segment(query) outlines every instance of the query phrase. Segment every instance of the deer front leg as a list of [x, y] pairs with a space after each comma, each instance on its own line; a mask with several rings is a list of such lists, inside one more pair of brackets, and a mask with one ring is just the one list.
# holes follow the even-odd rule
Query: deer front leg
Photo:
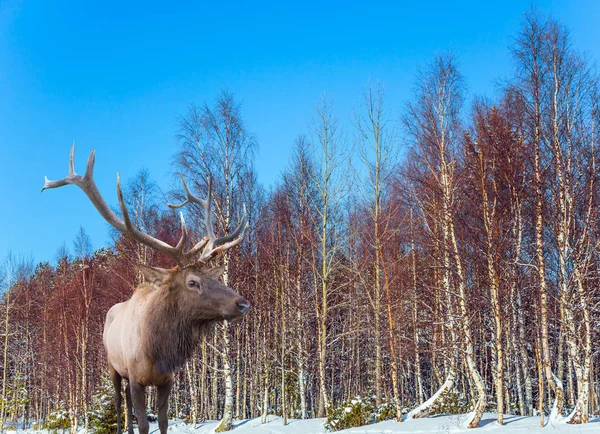
[[128, 380], [126, 387], [126, 402], [127, 406], [128, 428], [128, 434], [134, 434], [133, 421], [132, 402], [130, 386], [129, 382]]
[[109, 370], [111, 379], [113, 383], [115, 391], [115, 403], [117, 418], [117, 434], [122, 434], [121, 423], [121, 402], [122, 398], [121, 391], [121, 381], [122, 377], [109, 365]]
[[135, 381], [130, 379], [129, 383], [132, 403], [135, 410], [138, 423], [139, 434], [148, 434], [149, 430], [149, 423], [146, 414], [145, 391], [144, 386], [140, 385]]
[[168, 422], [168, 407], [169, 397], [173, 382], [171, 378], [168, 383], [157, 387], [158, 411], [158, 422], [160, 434], [167, 434]]

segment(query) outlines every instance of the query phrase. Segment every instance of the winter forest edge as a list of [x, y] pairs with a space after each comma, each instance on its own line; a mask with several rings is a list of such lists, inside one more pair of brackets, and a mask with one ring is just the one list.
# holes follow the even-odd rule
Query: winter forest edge
[[[542, 426], [548, 422], [583, 424], [600, 413], [600, 275], [600, 174], [595, 161], [600, 149], [600, 81], [593, 61], [578, 51], [562, 23], [534, 11], [526, 14], [510, 48], [515, 69], [495, 100], [477, 98], [466, 108], [466, 85], [454, 54], [434, 56], [415, 79], [413, 99], [407, 104], [386, 100], [383, 84], [367, 83], [350, 130], [341, 131], [331, 99], [323, 98], [306, 133], [295, 140], [292, 160], [276, 185], [267, 190], [257, 182], [252, 162], [258, 144], [243, 120], [242, 106], [232, 93], [224, 90], [214, 101], [193, 107], [180, 117], [173, 167], [182, 173], [192, 191], [204, 195], [212, 175], [217, 231], [232, 232], [245, 204], [250, 228], [243, 243], [227, 256], [229, 285], [251, 302], [251, 312], [241, 323], [219, 328], [202, 338], [193, 356], [176, 375], [168, 415], [195, 425], [204, 420], [280, 417], [284, 425], [291, 419], [326, 417], [326, 428], [332, 431], [393, 418], [401, 423], [438, 414], [469, 414], [464, 427], [477, 428], [484, 412], [496, 412], [500, 425], [505, 415], [538, 416]], [[105, 314], [112, 305], [128, 299], [141, 277], [135, 264], [171, 268], [171, 259], [114, 232], [112, 246], [93, 252], [83, 227], [70, 250], [62, 246], [55, 261], [34, 264], [11, 253], [0, 265], [0, 354], [1, 360], [0, 432], [16, 427], [100, 431], [96, 427], [112, 418], [102, 334]], [[135, 227], [175, 245], [179, 237], [179, 216], [165, 204], [184, 199], [179, 189], [162, 194], [144, 170], [125, 183], [125, 200]], [[194, 240], [205, 233], [200, 209], [183, 211]], [[83, 170], [86, 156], [78, 153], [75, 165]], [[157, 397], [149, 390], [149, 413]]]

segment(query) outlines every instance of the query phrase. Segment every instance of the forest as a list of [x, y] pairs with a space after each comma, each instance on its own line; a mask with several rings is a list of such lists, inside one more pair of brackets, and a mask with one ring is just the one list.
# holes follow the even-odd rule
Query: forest
[[[510, 47], [514, 73], [499, 84], [495, 98], [469, 97], [457, 54], [436, 54], [409, 85], [415, 91], [409, 102], [387, 100], [383, 83], [367, 82], [353, 119], [340, 121], [331, 98], [321, 99], [305, 132], [299, 132], [288, 167], [271, 188], [260, 185], [253, 164], [259, 144], [244, 120], [242, 103], [228, 90], [180, 115], [172, 171], [181, 173], [192, 191], [205, 196], [209, 177], [213, 183], [217, 232], [226, 234], [235, 229], [245, 205], [249, 226], [244, 242], [221, 257], [231, 286], [250, 302], [250, 312], [241, 323], [221, 324], [201, 339], [191, 359], [175, 375], [169, 417], [191, 421], [255, 418], [275, 414], [286, 420], [324, 417], [358, 396], [371, 400], [376, 409], [399, 421], [455, 411], [470, 414], [469, 427], [478, 427], [484, 411], [496, 412], [499, 424], [508, 413], [579, 424], [600, 413], [600, 178], [595, 159], [600, 152], [600, 84], [594, 60], [578, 51], [563, 23], [533, 11], [525, 15]], [[128, 299], [142, 278], [137, 263], [166, 268], [174, 266], [173, 260], [113, 231], [110, 246], [94, 251], [83, 227], [75, 240], [58, 247], [56, 257], [36, 264], [15, 252], [2, 259], [0, 267], [0, 432], [11, 423], [35, 427], [62, 411], [72, 432], [89, 427], [97, 393], [108, 377], [101, 331], [110, 306]], [[186, 199], [178, 183], [173, 191], [161, 191], [146, 170], [124, 182], [124, 197], [135, 227], [174, 246], [180, 235], [179, 215], [165, 204]], [[206, 234], [201, 208], [193, 206], [183, 211], [193, 241]], [[77, 154], [75, 165], [83, 171], [86, 155]], [[62, 168], [47, 168], [57, 178], [64, 176]], [[149, 391], [149, 408], [155, 407], [155, 392]], [[105, 159], [115, 170], [127, 169]], [[69, 143], [58, 151], [68, 156]]]

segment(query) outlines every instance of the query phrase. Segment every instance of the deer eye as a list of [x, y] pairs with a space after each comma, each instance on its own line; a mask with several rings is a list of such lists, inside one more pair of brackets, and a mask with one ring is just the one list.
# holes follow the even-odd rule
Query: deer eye
[[197, 286], [197, 282], [193, 280], [190, 280], [188, 283], [188, 287], [192, 288]]

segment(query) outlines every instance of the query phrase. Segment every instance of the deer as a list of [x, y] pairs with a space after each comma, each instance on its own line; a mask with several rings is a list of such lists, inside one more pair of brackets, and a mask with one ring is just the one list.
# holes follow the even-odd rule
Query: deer
[[71, 184], [83, 190], [102, 217], [122, 234], [173, 259], [177, 265], [169, 269], [158, 268], [138, 263], [143, 280], [134, 290], [130, 300], [113, 305], [106, 314], [103, 337], [109, 373], [115, 389], [115, 405], [117, 412], [117, 434], [122, 434], [121, 418], [122, 380], [126, 380], [126, 397], [128, 421], [128, 434], [134, 434], [132, 418], [134, 408], [140, 434], [149, 434], [149, 424], [146, 414], [145, 387], [152, 386], [157, 387], [158, 423], [160, 434], [166, 434], [168, 426], [168, 403], [173, 381], [173, 374], [192, 354], [201, 336], [221, 321], [239, 321], [248, 313], [250, 306], [247, 300], [219, 280], [225, 271], [225, 267], [211, 267], [209, 263], [218, 255], [241, 243], [249, 227], [245, 207], [238, 227], [228, 235], [216, 238], [212, 220], [212, 180], [209, 176], [207, 199], [200, 199], [191, 193], [182, 174], [180, 174], [186, 199], [180, 204], [166, 204], [172, 209], [179, 209], [190, 203], [198, 204], [204, 211], [204, 223], [207, 234], [188, 250], [189, 234], [183, 215], [180, 211], [181, 235], [175, 247], [137, 229], [132, 223], [123, 197], [119, 173], [117, 173], [117, 193], [122, 219], [114, 213], [101, 196], [93, 177], [95, 150], [90, 153], [84, 175], [76, 174], [74, 168], [75, 143], [71, 149], [68, 176], [53, 182], [46, 177], [42, 191]]

